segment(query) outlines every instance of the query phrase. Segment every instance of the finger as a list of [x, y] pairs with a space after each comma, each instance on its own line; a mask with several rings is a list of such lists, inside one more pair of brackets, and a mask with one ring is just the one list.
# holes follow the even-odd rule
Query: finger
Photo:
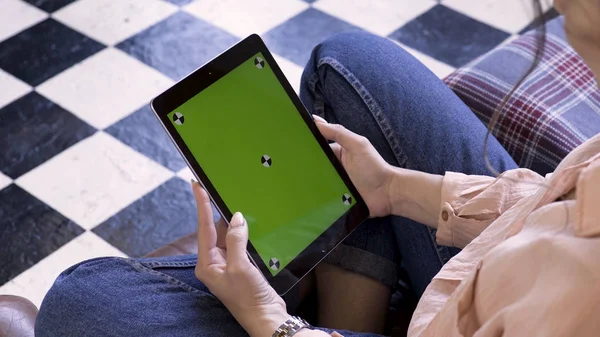
[[197, 203], [198, 219], [198, 264], [203, 265], [207, 265], [217, 262], [215, 261], [211, 261], [212, 257], [211, 250], [216, 247], [217, 235], [213, 220], [212, 209], [210, 199], [207, 193], [198, 182], [192, 180], [192, 189]]
[[337, 159], [341, 161], [342, 148], [339, 144], [335, 143], [331, 143], [330, 146], [337, 158]]
[[217, 247], [222, 249], [226, 249], [226, 237], [228, 229], [228, 227], [226, 223], [223, 218], [220, 218], [217, 222], [215, 226], [216, 226], [217, 236]]
[[247, 255], [248, 229], [246, 221], [240, 212], [235, 213], [230, 222], [226, 238], [227, 250], [227, 268], [242, 269], [249, 261]]
[[360, 135], [354, 133], [341, 125], [337, 124], [331, 124], [317, 120], [316, 124], [319, 130], [324, 137], [329, 140], [336, 142], [344, 148], [351, 150], [361, 142], [362, 138]]
[[327, 123], [327, 121], [323, 118], [318, 115], [314, 114], [312, 115], [316, 122], [320, 122]]

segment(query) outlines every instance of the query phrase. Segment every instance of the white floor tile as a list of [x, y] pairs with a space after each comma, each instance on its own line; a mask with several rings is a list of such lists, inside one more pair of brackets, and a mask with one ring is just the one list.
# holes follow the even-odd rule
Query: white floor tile
[[192, 14], [241, 38], [245, 37], [253, 33], [261, 34], [282, 23], [309, 7], [307, 3], [300, 0], [263, 0], [259, 1], [237, 0], [202, 0], [193, 2], [184, 8], [185, 10]]
[[[534, 20], [535, 16], [533, 8], [532, 1], [527, 0], [444, 0], [441, 2], [446, 6], [492, 26], [510, 33], [517, 33], [523, 29]], [[541, 1], [544, 7], [544, 12], [551, 7], [551, 2]]]
[[197, 180], [191, 170], [187, 167], [186, 167], [177, 172], [177, 177], [178, 177], [186, 181], [186, 182], [190, 182], [191, 180], [192, 179]]
[[107, 45], [113, 45], [137, 33], [169, 16], [177, 11], [177, 7], [165, 1], [159, 0], [80, 0], [60, 10], [52, 15], [57, 20]]
[[19, 178], [15, 182], [27, 191], [86, 229], [91, 229], [172, 177], [173, 173], [157, 163], [142, 155], [105, 133], [101, 132], [80, 142]]
[[303, 68], [279, 55], [273, 54], [273, 56], [284, 74], [296, 92], [299, 93], [300, 83], [301, 78], [303, 70]]
[[432, 0], [379, 0], [375, 1], [369, 0], [320, 0], [315, 3], [314, 7], [320, 10], [351, 23], [373, 33], [386, 36], [434, 6], [436, 2]]
[[0, 69], [0, 108], [4, 107], [14, 100], [22, 96], [32, 90], [30, 86], [11, 75], [7, 73]]
[[404, 45], [397, 43], [422, 63], [441, 79], [445, 78], [447, 76], [456, 70], [455, 68], [437, 60], [429, 56], [411, 48]]
[[124, 253], [112, 246], [92, 232], [86, 232], [65, 245], [29, 269], [19, 275], [9, 282], [0, 287], [0, 294], [7, 294], [23, 296], [31, 301], [39, 308], [40, 305], [45, 295], [51, 287], [58, 275], [71, 266], [85, 260], [93, 258], [107, 256], [126, 257]]
[[10, 184], [12, 181], [9, 177], [5, 175], [1, 172], [0, 173], [0, 190], [1, 190]]
[[25, 2], [20, 0], [0, 0], [0, 41], [5, 39], [43, 20], [48, 17], [48, 14]]
[[38, 86], [35, 90], [65, 108], [93, 126], [100, 129], [107, 127], [131, 113], [150, 101], [154, 97], [172, 85], [173, 81], [156, 70], [132, 58], [123, 52], [109, 47]]

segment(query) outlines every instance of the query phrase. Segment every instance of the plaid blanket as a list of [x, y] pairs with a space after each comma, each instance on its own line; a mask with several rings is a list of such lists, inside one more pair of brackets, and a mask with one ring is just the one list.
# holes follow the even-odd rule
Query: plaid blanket
[[[541, 174], [552, 172], [561, 160], [573, 149], [600, 131], [600, 92], [591, 71], [568, 43], [563, 28], [563, 18], [559, 17], [547, 24], [547, 42], [541, 62], [512, 97], [502, 111], [496, 127], [492, 132], [520, 167], [529, 168]], [[479, 58], [447, 77], [445, 82], [474, 112], [486, 125], [503, 99], [525, 73], [532, 63], [537, 47], [534, 32], [530, 32]]]

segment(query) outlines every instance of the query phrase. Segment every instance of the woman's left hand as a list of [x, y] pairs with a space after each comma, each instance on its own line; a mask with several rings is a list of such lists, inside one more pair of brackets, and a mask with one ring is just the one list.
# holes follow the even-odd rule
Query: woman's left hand
[[195, 271], [196, 277], [208, 287], [212, 294], [222, 302], [250, 336], [270, 336], [283, 323], [290, 317], [287, 313], [285, 302], [268, 283], [258, 269], [252, 264], [247, 255], [248, 230], [246, 221], [241, 213], [235, 213], [226, 231], [225, 240], [218, 239], [217, 230], [214, 223], [210, 198], [198, 182], [192, 182], [192, 188], [198, 205], [198, 259]]

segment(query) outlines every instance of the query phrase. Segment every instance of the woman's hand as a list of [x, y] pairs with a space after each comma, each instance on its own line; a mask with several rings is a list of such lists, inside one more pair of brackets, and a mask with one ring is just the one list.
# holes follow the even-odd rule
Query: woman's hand
[[[248, 237], [248, 231], [247, 224], [241, 213], [235, 213], [230, 222], [229, 228], [221, 226], [217, 229], [213, 221], [211, 203], [206, 191], [196, 182], [192, 182], [192, 188], [198, 205], [198, 261], [195, 271], [196, 277], [206, 285], [209, 289], [227, 308], [250, 336], [271, 336], [279, 326], [289, 318], [284, 301], [267, 282], [259, 271], [250, 261], [246, 253]], [[218, 240], [217, 230], [221, 236]]]
[[393, 209], [391, 204], [390, 191], [391, 186], [394, 175], [394, 168], [383, 159], [372, 145], [367, 138], [351, 132], [341, 125], [327, 123], [326, 121], [318, 116], [314, 115], [317, 126], [323, 136], [327, 139], [335, 142], [331, 146], [337, 157], [339, 159], [358, 191], [365, 201], [372, 217], [382, 217], [392, 214]]

